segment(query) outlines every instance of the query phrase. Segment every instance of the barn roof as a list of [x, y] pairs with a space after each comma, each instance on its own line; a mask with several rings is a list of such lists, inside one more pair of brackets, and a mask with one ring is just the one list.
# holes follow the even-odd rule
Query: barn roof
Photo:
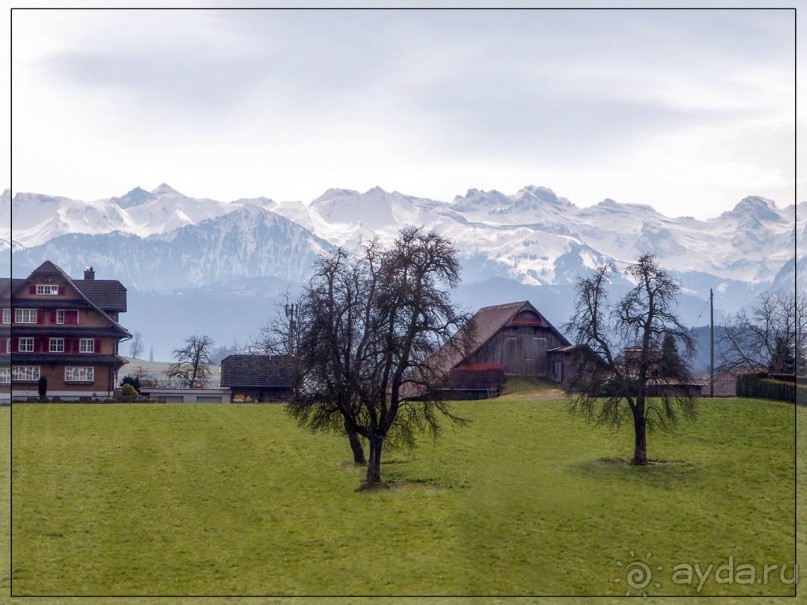
[[289, 356], [277, 356], [250, 354], [236, 354], [225, 357], [221, 363], [221, 379], [220, 383], [222, 387], [255, 387], [294, 388], [294, 382], [293, 359]]
[[[510, 325], [517, 325], [516, 316], [525, 311], [530, 311], [540, 318], [540, 325], [553, 331], [564, 345], [570, 345], [569, 341], [528, 301], [518, 301], [504, 304], [484, 307], [478, 310], [471, 320], [468, 327], [461, 330], [473, 330], [472, 344], [467, 354], [463, 356], [455, 347], [444, 347], [437, 353], [441, 357], [440, 365], [447, 371], [457, 366], [473, 355], [501, 329]], [[458, 334], [455, 338], [462, 336]]]

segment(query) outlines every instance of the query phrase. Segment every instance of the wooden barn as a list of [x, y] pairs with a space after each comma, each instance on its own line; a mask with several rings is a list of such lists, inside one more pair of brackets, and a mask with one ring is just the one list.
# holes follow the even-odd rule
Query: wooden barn
[[570, 347], [569, 342], [528, 300], [481, 308], [473, 317], [474, 336], [470, 351], [465, 357], [448, 352], [444, 354], [443, 364], [453, 398], [481, 398], [495, 396], [501, 388], [501, 384], [506, 376], [540, 377], [560, 381], [562, 373], [555, 364], [560, 361], [549, 353], [561, 347]]
[[457, 365], [468, 364], [502, 364], [506, 376], [550, 377], [550, 371], [548, 351], [555, 348], [570, 345], [569, 341], [528, 301], [522, 301], [507, 304], [485, 307], [476, 313], [473, 319], [476, 332], [474, 346], [470, 354]]

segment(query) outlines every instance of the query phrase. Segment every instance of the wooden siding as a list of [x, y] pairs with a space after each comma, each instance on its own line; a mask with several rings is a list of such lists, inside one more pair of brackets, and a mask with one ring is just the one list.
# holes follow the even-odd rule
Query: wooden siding
[[505, 367], [505, 375], [516, 376], [525, 376], [546, 377], [550, 374], [547, 355], [548, 350], [565, 344], [553, 330], [544, 327], [517, 325], [503, 327], [486, 342], [480, 348], [468, 361], [474, 364], [501, 364]]

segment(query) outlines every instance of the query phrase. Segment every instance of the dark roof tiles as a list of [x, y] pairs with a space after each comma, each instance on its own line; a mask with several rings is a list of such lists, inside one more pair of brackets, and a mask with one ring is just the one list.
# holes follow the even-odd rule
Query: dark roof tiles
[[221, 363], [221, 387], [261, 387], [294, 388], [294, 378], [293, 359], [288, 356], [275, 356], [251, 354], [235, 354], [224, 358]]

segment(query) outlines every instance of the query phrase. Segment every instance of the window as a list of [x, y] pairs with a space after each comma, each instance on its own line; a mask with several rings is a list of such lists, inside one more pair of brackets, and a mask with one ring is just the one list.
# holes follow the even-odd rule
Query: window
[[33, 324], [37, 323], [37, 310], [28, 308], [16, 308], [15, 311], [15, 323], [29, 324]]
[[11, 322], [11, 309], [9, 308], [3, 308], [2, 311], [2, 323], [5, 324], [10, 324]]
[[20, 337], [18, 340], [18, 351], [22, 353], [27, 352], [34, 352], [34, 337]]
[[62, 353], [65, 350], [64, 345], [64, 338], [50, 338], [49, 343], [49, 351], [52, 352]]
[[79, 341], [79, 353], [95, 353], [95, 340], [91, 338], [81, 338]]
[[94, 367], [83, 367], [67, 366], [65, 369], [65, 382], [93, 382], [94, 378]]
[[13, 366], [12, 369], [11, 379], [15, 382], [35, 382], [39, 380], [40, 374], [40, 366]]
[[58, 285], [36, 285], [36, 295], [48, 295], [52, 296], [54, 295], [58, 295], [59, 291]]
[[5, 342], [6, 346], [5, 351], [7, 353], [11, 353], [12, 347], [12, 339], [10, 338], [6, 338]]
[[75, 325], [79, 324], [79, 310], [73, 310], [57, 309], [56, 312], [56, 323], [58, 324]]
[[11, 380], [11, 371], [9, 367], [0, 367], [0, 384], [9, 384]]

